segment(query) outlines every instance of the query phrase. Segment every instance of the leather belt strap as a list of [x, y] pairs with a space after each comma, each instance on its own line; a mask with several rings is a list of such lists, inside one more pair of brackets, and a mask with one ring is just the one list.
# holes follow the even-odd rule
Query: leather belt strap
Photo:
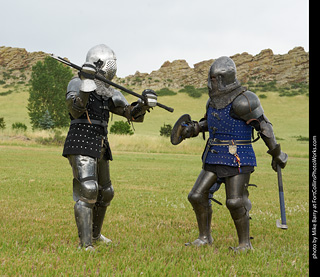
[[108, 123], [107, 121], [95, 120], [90, 120], [90, 123], [88, 119], [73, 119], [72, 121], [71, 119], [71, 124], [75, 124], [82, 123], [91, 124], [98, 125], [104, 127], [105, 127], [109, 124]]
[[219, 139], [215, 138], [213, 139], [209, 139], [209, 145], [230, 145], [234, 144], [239, 145], [247, 145], [252, 143], [254, 141], [248, 140], [221, 140]]

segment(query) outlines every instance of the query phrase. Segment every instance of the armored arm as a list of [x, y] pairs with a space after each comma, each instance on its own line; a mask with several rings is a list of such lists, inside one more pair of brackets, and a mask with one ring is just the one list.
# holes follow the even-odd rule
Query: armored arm
[[234, 100], [232, 105], [231, 116], [246, 121], [246, 123], [252, 126], [260, 135], [269, 150], [266, 152], [272, 156], [272, 167], [276, 172], [276, 165], [279, 164], [283, 168], [285, 167], [288, 158], [287, 154], [281, 151], [280, 144], [277, 143], [273, 130], [272, 124], [270, 122], [264, 114], [264, 111], [260, 103], [259, 99], [254, 93], [250, 91], [246, 91], [240, 95]]
[[77, 118], [81, 116], [86, 110], [87, 102], [88, 104], [89, 96], [90, 92], [96, 90], [96, 85], [94, 81], [94, 75], [96, 72], [96, 67], [88, 63], [83, 65], [82, 69], [79, 73], [80, 77], [76, 77], [72, 78], [68, 85], [67, 89], [66, 100], [68, 110], [72, 117]]
[[120, 92], [115, 90], [115, 92], [112, 98], [112, 102], [110, 110], [114, 113], [127, 118], [128, 121], [143, 122], [145, 113], [157, 105], [157, 96], [153, 90], [144, 90], [142, 94], [144, 96], [144, 100], [138, 99], [138, 101], [134, 102], [130, 105], [124, 97]]
[[181, 133], [184, 138], [198, 137], [196, 136], [198, 136], [200, 132], [204, 132], [208, 131], [208, 126], [206, 118], [203, 118], [198, 121], [200, 122], [191, 120], [191, 121], [184, 123], [182, 127], [184, 127]]
[[171, 136], [170, 140], [173, 145], [176, 145], [182, 142], [184, 139], [198, 136], [199, 133], [208, 131], [208, 126], [206, 116], [198, 122], [192, 120], [189, 114], [184, 114], [177, 120], [171, 132]]

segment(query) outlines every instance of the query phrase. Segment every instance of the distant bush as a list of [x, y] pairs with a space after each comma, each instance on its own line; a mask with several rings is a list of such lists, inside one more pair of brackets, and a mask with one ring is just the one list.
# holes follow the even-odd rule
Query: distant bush
[[162, 89], [155, 91], [158, 96], [167, 96], [176, 95], [177, 93], [167, 88], [162, 88]]
[[40, 137], [36, 138], [36, 142], [37, 142], [44, 145], [55, 145], [60, 146], [64, 144], [65, 140], [66, 137], [61, 134], [63, 133], [59, 130], [56, 130], [53, 137], [45, 138]]
[[[179, 90], [179, 92], [187, 93], [190, 97], [196, 98], [200, 98], [202, 95], [204, 90], [203, 88], [199, 89], [197, 89], [193, 86], [188, 86], [190, 85], [186, 86], [182, 89]], [[207, 93], [207, 90], [206, 91]]]
[[6, 125], [5, 124], [4, 118], [0, 118], [0, 129], [3, 129], [1, 130], [5, 129]]
[[297, 136], [295, 137], [297, 141], [309, 141], [309, 137], [305, 137], [300, 135], [301, 136]]
[[24, 124], [20, 122], [17, 122], [12, 124], [12, 129], [18, 131], [25, 131], [27, 130], [27, 126]]
[[130, 135], [133, 135], [134, 133], [131, 128], [131, 127], [128, 122], [121, 121], [117, 121], [111, 126], [110, 131], [111, 134]]
[[160, 136], [170, 137], [171, 136], [172, 126], [169, 124], [164, 124], [160, 129]]
[[1, 91], [0, 96], [4, 96], [9, 95], [14, 92], [12, 91], [14, 90], [7, 90], [9, 91], [2, 92]]
[[277, 82], [275, 81], [268, 82], [264, 83], [265, 82], [254, 83], [254, 82], [250, 80], [245, 85], [249, 87], [249, 89], [253, 91], [254, 92], [278, 92], [280, 97], [293, 97], [293, 96], [305, 94], [307, 96], [309, 96], [309, 84], [304, 82], [298, 83], [293, 83], [289, 85], [285, 86], [277, 86]]

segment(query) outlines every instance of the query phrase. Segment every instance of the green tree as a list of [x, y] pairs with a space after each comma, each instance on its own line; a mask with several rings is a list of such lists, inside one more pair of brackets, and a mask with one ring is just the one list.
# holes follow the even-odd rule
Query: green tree
[[40, 128], [46, 130], [46, 129], [50, 129], [54, 128], [54, 122], [51, 116], [49, 111], [47, 110], [46, 110], [43, 116], [39, 120], [39, 124]]
[[[31, 123], [33, 128], [38, 128], [43, 129], [44, 126], [51, 126], [57, 128], [68, 126], [69, 122], [68, 113], [65, 104], [65, 96], [68, 83], [73, 75], [72, 70], [50, 57], [46, 57], [43, 62], [39, 61], [32, 69], [32, 73], [30, 81], [29, 98], [27, 107]], [[49, 124], [44, 124], [43, 120], [47, 119], [50, 120]]]

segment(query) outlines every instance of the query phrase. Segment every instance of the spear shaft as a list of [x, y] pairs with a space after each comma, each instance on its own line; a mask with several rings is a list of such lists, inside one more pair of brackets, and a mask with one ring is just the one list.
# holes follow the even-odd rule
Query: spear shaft
[[[95, 78], [112, 86], [130, 94], [143, 100], [145, 100], [145, 99], [142, 95], [130, 90], [115, 83], [111, 81], [100, 75], [96, 74], [95, 73]], [[81, 71], [82, 68], [81, 67], [66, 60], [60, 57], [53, 54], [50, 56], [58, 61], [63, 63], [69, 66], [78, 70], [79, 71]], [[158, 102], [157, 101], [157, 106], [158, 106], [170, 112], [173, 112], [174, 110], [173, 108], [169, 107]]]

